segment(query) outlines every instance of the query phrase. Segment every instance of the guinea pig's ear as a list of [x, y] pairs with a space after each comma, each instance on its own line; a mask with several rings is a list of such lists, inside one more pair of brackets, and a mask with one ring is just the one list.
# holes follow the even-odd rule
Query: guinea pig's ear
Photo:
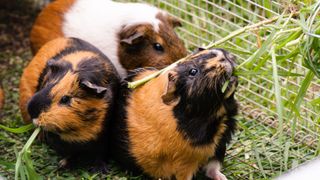
[[123, 44], [127, 44], [129, 45], [136, 44], [142, 40], [143, 38], [143, 34], [141, 32], [137, 32], [133, 34], [128, 36], [128, 37], [125, 38], [120, 40], [120, 43]]
[[80, 86], [86, 90], [88, 90], [88, 91], [93, 93], [97, 95], [104, 95], [107, 91], [108, 89], [104, 87], [100, 86], [97, 85], [90, 82], [86, 80], [81, 82], [80, 81]]
[[181, 22], [178, 18], [171, 16], [169, 16], [168, 19], [169, 23], [172, 23], [170, 24], [174, 27], [172, 28], [178, 27], [182, 27], [182, 23]]
[[165, 103], [167, 105], [175, 105], [179, 103], [180, 98], [175, 95], [176, 87], [176, 73], [174, 72], [169, 72], [168, 74], [168, 78], [165, 91], [162, 96], [163, 103]]

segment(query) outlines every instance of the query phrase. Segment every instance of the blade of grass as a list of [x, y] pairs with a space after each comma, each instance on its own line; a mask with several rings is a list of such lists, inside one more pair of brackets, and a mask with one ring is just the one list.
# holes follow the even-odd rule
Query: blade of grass
[[0, 165], [4, 167], [4, 168], [8, 170], [9, 169], [15, 169], [15, 164], [14, 163], [3, 160], [0, 159]]
[[[267, 71], [258, 71], [256, 72], [252, 71], [248, 71], [236, 70], [238, 71], [234, 72], [235, 75], [248, 76], [257, 75], [261, 75], [265, 76], [268, 75], [272, 76], [273, 74], [273, 72]], [[282, 71], [278, 71], [278, 75], [283, 77], [290, 76], [292, 77], [303, 76], [303, 75], [304, 74], [294, 73], [288, 71], [280, 70]]]
[[310, 104], [311, 104], [315, 106], [316, 105], [320, 105], [320, 98], [317, 98], [315, 99], [311, 101], [310, 100]]
[[276, 49], [280, 49], [290, 42], [294, 40], [299, 38], [301, 36], [303, 32], [301, 28], [297, 31], [295, 33], [294, 31], [291, 35], [290, 34], [288, 38], [276, 47]]
[[164, 68], [158, 71], [143, 78], [139, 80], [133, 82], [129, 82], [128, 84], [128, 88], [132, 88], [133, 89], [141, 85], [142, 85], [152, 79], [158, 76], [164, 72], [166, 72], [166, 71], [171, 69], [177, 65], [177, 64], [186, 60], [190, 57], [192, 56], [190, 55], [187, 56], [179, 60]]
[[[237, 68], [238, 69], [239, 69], [244, 66], [245, 66], [250, 69], [256, 61], [258, 61], [262, 55], [269, 51], [269, 49], [274, 40], [275, 34], [276, 36], [277, 31], [275, 28], [270, 34], [267, 39], [263, 42], [261, 48], [260, 48], [251, 56], [245, 61], [240, 64]], [[280, 26], [279, 25], [283, 18], [284, 14], [285, 13], [281, 14], [277, 20], [276, 25], [276, 26]], [[288, 17], [291, 18], [292, 16], [292, 15]]]
[[225, 46], [220, 46], [222, 47], [218, 46], [215, 48], [222, 48], [226, 50], [236, 54], [239, 55], [251, 55], [252, 53], [248, 51], [236, 49], [231, 47]]
[[17, 133], [15, 134], [19, 133], [23, 133], [28, 131], [34, 128], [35, 126], [31, 123], [32, 124], [27, 124], [29, 125], [22, 126], [18, 128], [10, 128], [0, 124], [0, 128], [1, 128], [7, 131], [13, 133]]
[[23, 156], [24, 156], [23, 159], [25, 161], [24, 165], [25, 163], [25, 168], [28, 179], [37, 180], [37, 179], [41, 179], [42, 178], [38, 175], [33, 166], [33, 162], [32, 162], [30, 154], [31, 154], [30, 151], [31, 150], [27, 150]]
[[219, 45], [241, 34], [249, 30], [255, 29], [261, 26], [272, 23], [284, 17], [284, 14], [281, 14], [283, 15], [273, 17], [273, 18], [258, 22], [258, 23], [246, 26], [231, 33], [227, 36], [215, 42], [209, 44], [208, 46], [204, 47], [206, 49], [214, 47]]
[[254, 149], [254, 153], [259, 167], [259, 169], [265, 179], [267, 179], [267, 177], [264, 169], [262, 165], [262, 162], [260, 158], [259, 153], [256, 149], [257, 148], [252, 148]]
[[[309, 70], [306, 75], [300, 86], [299, 91], [297, 95], [294, 100], [293, 104], [291, 107], [292, 112], [293, 112], [294, 112], [296, 116], [293, 120], [292, 122], [291, 133], [292, 138], [294, 138], [294, 135], [296, 130], [297, 118], [301, 117], [300, 116], [300, 109], [302, 101], [314, 77], [313, 71]], [[293, 114], [291, 113], [289, 117], [291, 120], [292, 115]]]
[[[29, 160], [25, 158], [30, 158], [27, 156], [25, 156], [25, 153], [30, 150], [29, 149], [31, 145], [39, 133], [40, 131], [40, 127], [36, 128], [26, 143], [22, 149], [18, 154], [17, 156], [17, 160], [15, 166], [15, 180], [18, 180], [19, 178], [19, 173], [21, 179], [25, 179], [25, 172], [29, 172], [24, 165], [24, 162]], [[34, 175], [31, 177], [38, 179], [40, 179], [40, 176], [34, 176]]]
[[304, 79], [301, 84], [299, 91], [296, 97], [295, 98], [292, 109], [295, 113], [296, 112], [297, 117], [298, 116], [300, 116], [300, 112], [299, 114], [301, 104], [304, 97], [311, 83], [313, 78], [314, 78], [314, 73], [310, 70], [309, 70], [306, 75]]
[[284, 155], [283, 162], [284, 160], [284, 166], [285, 170], [288, 170], [288, 162], [290, 150], [290, 145], [291, 143], [290, 142], [286, 142], [285, 144]]
[[275, 49], [274, 45], [273, 47], [272, 45], [271, 50], [272, 64], [273, 74], [274, 86], [274, 90], [276, 102], [276, 106], [278, 117], [278, 122], [279, 120], [278, 127], [278, 131], [280, 135], [280, 139], [281, 139], [283, 131], [283, 106], [281, 96], [281, 88], [279, 82], [278, 72], [277, 65]]
[[228, 86], [230, 81], [228, 79], [224, 84], [221, 90], [221, 91], [223, 94], [226, 90]]

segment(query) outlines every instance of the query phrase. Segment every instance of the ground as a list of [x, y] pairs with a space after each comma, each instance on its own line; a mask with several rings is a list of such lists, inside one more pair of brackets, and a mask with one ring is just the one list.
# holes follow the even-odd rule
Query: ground
[[[250, 113], [245, 113], [246, 107], [251, 108], [251, 107], [241, 103], [241, 112], [238, 118], [239, 122], [239, 128], [232, 142], [229, 146], [223, 170], [229, 179], [268, 179], [276, 176], [296, 165], [314, 157], [316, 155], [314, 151], [306, 145], [294, 143], [294, 141], [286, 136], [280, 136], [274, 128], [267, 126], [268, 122], [261, 123], [258, 120], [261, 115], [254, 116], [252, 109], [250, 109]], [[18, 127], [23, 125], [18, 107], [18, 91], [19, 79], [23, 69], [32, 57], [29, 45], [29, 33], [33, 22], [38, 11], [31, 8], [24, 4], [9, 5], [1, 6], [0, 13], [0, 82], [5, 90], [6, 100], [4, 108], [0, 112], [0, 123], [10, 127]], [[143, 176], [134, 177], [127, 172], [121, 170], [111, 162], [108, 173], [90, 173], [84, 169], [70, 170], [58, 170], [57, 164], [60, 158], [51, 150], [46, 146], [37, 141], [32, 146], [32, 157], [36, 171], [42, 176], [46, 178], [57, 179], [91, 179], [94, 177], [101, 179], [143, 179]], [[14, 164], [16, 160], [15, 152], [20, 150], [32, 133], [14, 134], [0, 129], [0, 175], [9, 179], [13, 179], [14, 175]], [[202, 179], [201, 172], [196, 179]]]

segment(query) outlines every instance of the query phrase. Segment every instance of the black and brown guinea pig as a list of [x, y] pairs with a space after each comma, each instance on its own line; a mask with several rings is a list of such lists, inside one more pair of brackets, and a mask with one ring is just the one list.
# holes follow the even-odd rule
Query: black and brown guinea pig
[[107, 57], [96, 48], [90, 44], [82, 40], [75, 38], [59, 38], [45, 44], [38, 52], [29, 64], [24, 70], [20, 82], [20, 108], [24, 121], [28, 123], [31, 121], [37, 126], [41, 127], [43, 133], [42, 137], [47, 144], [58, 152], [64, 158], [60, 165], [65, 166], [71, 165], [79, 159], [86, 161], [94, 160], [93, 156], [99, 158], [99, 156], [105, 153], [104, 138], [107, 124], [113, 111], [113, 105], [120, 79], [114, 67]]
[[74, 37], [82, 39], [94, 45], [110, 58], [121, 77], [125, 77], [128, 71], [136, 68], [149, 66], [151, 67], [162, 68], [185, 56], [187, 53], [182, 40], [175, 34], [174, 28], [181, 25], [178, 19], [171, 16], [167, 13], [155, 7], [146, 4], [138, 3], [130, 3], [114, 2], [110, 0], [56, 0], [41, 11], [35, 22], [30, 35], [32, 49], [36, 53], [40, 47], [48, 41], [58, 37]]
[[[213, 179], [222, 180], [227, 179], [220, 171], [220, 166], [224, 158], [227, 144], [236, 128], [236, 121], [234, 117], [237, 113], [238, 106], [234, 96], [235, 89], [237, 85], [237, 78], [233, 74], [235, 64], [234, 56], [222, 49], [201, 50], [192, 55], [189, 60], [179, 63], [173, 68], [133, 90], [129, 89], [124, 85], [119, 96], [118, 112], [117, 119], [112, 124], [111, 138], [112, 148], [111, 156], [124, 167], [136, 171], [141, 171], [154, 178], [185, 180], [190, 180], [200, 168], [205, 168], [207, 176]], [[158, 70], [142, 68], [134, 71], [128, 75], [127, 81], [136, 81]], [[230, 81], [225, 92], [222, 92], [222, 87], [226, 80]]]

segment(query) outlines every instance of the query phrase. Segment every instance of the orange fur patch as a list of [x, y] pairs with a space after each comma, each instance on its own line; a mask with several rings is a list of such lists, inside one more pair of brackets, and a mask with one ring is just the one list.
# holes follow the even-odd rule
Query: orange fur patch
[[76, 70], [76, 68], [80, 61], [84, 60], [82, 59], [97, 57], [97, 54], [93, 53], [94, 52], [84, 51], [76, 51], [78, 52], [71, 53], [64, 56], [63, 59], [64, 60], [71, 63], [74, 70], [75, 68]]
[[24, 70], [21, 78], [20, 81], [19, 91], [20, 91], [19, 105], [22, 116], [25, 123], [30, 123], [31, 121], [30, 117], [27, 110], [27, 104], [36, 91], [36, 89], [38, 85], [38, 80], [40, 76], [40, 75], [44, 69], [48, 60], [62, 50], [68, 45], [68, 40], [63, 38], [59, 38], [50, 42], [43, 46], [28, 65]]
[[[177, 121], [174, 116], [173, 111], [174, 105], [165, 105], [162, 101], [161, 96], [166, 91], [167, 77], [167, 72], [141, 86], [133, 91], [131, 97], [128, 101], [128, 128], [130, 143], [130, 151], [137, 161], [138, 164], [143, 168], [145, 172], [157, 178], [169, 178], [173, 175], [179, 180], [183, 180], [190, 179], [194, 173], [195, 174], [199, 167], [205, 164], [209, 158], [213, 156], [217, 144], [221, 138], [222, 134], [226, 128], [222, 123], [218, 128], [219, 130], [214, 138], [213, 143], [208, 145], [195, 147], [191, 145], [177, 129]], [[151, 73], [150, 71], [140, 74], [135, 80], [139, 79]]]
[[40, 13], [35, 22], [30, 35], [31, 46], [34, 54], [47, 42], [54, 39], [59, 37], [63, 37], [62, 26], [64, 13], [72, 6], [75, 1], [76, 0], [58, 0], [51, 3]]

